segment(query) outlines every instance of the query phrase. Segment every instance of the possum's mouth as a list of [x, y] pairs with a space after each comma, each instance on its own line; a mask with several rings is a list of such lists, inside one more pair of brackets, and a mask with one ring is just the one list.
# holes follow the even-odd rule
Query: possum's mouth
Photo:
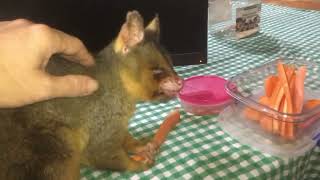
[[182, 87], [183, 83], [182, 79], [176, 76], [172, 77], [168, 77], [161, 80], [160, 84], [160, 88], [159, 92], [164, 95], [169, 97], [173, 97], [177, 96], [177, 95]]

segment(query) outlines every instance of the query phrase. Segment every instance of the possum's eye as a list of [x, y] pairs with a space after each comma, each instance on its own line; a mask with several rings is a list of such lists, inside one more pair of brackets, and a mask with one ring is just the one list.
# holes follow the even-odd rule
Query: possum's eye
[[165, 69], [159, 68], [153, 68], [152, 70], [154, 78], [154, 79], [159, 80], [165, 77], [166, 75], [164, 74], [166, 74], [164, 70]]

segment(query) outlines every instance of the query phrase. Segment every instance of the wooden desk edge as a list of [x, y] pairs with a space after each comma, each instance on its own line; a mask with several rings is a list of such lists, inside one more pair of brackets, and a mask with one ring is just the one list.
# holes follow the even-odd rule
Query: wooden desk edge
[[302, 9], [316, 10], [320, 10], [320, 1], [318, 0], [262, 0], [263, 3], [273, 4], [277, 5], [290, 7]]

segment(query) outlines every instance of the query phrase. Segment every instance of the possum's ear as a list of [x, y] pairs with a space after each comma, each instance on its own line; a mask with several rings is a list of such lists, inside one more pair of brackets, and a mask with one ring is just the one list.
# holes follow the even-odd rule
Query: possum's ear
[[148, 34], [148, 36], [150, 36], [158, 41], [159, 41], [160, 37], [160, 23], [158, 15], [156, 15], [154, 19], [149, 23], [145, 30], [146, 34]]
[[140, 14], [136, 11], [129, 11], [127, 14], [126, 18], [126, 22], [122, 25], [121, 29], [116, 39], [114, 47], [115, 52], [124, 54], [128, 53], [131, 49], [133, 47], [144, 39], [144, 26], [143, 19]]

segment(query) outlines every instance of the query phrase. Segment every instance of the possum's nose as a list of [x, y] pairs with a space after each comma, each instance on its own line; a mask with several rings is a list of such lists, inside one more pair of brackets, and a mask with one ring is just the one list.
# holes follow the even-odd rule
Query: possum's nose
[[172, 97], [176, 96], [179, 92], [183, 85], [183, 80], [180, 78], [176, 76], [172, 76], [174, 77], [168, 77], [162, 80], [160, 84], [160, 90], [166, 95], [170, 97]]
[[179, 78], [181, 77], [176, 77], [176, 81], [179, 88], [179, 92], [183, 86], [183, 79]]

